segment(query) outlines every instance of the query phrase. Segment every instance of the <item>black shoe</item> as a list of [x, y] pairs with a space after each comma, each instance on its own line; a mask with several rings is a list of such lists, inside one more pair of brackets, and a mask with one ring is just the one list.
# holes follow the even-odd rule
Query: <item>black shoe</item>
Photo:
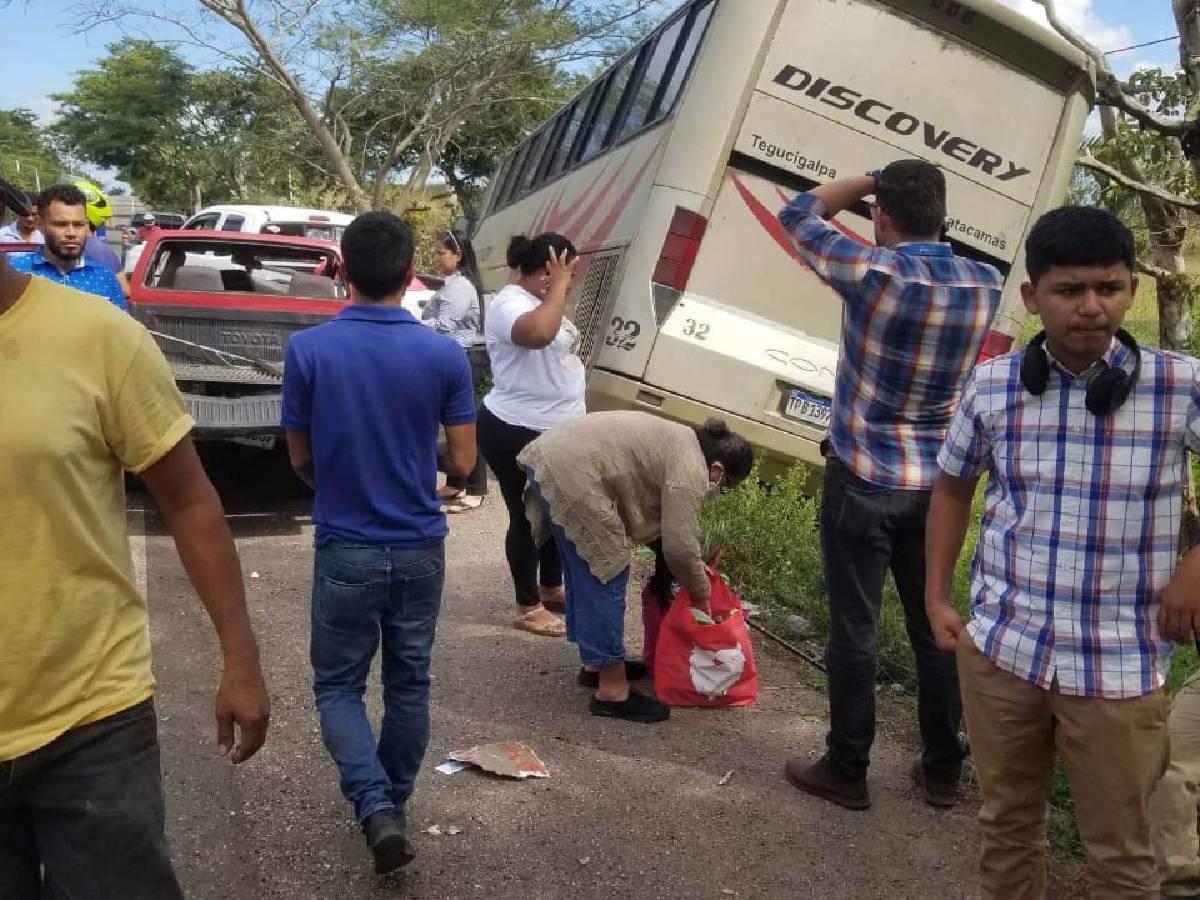
[[669, 719], [670, 709], [667, 705], [631, 689], [628, 698], [623, 701], [607, 701], [593, 697], [590, 703], [590, 710], [593, 715], [623, 719], [629, 721], [643, 723], [654, 723]]
[[947, 781], [930, 778], [924, 767], [922, 760], [919, 756], [914, 762], [911, 769], [911, 774], [914, 780], [921, 789], [925, 800], [931, 806], [939, 808], [952, 808], [958, 804], [959, 780]]
[[[640, 660], [625, 660], [625, 672], [627, 681], [636, 681], [646, 677], [648, 673], [644, 662]], [[579, 686], [595, 689], [599, 687], [599, 672], [591, 672], [585, 668], [581, 668], [577, 680]]]
[[416, 856], [416, 851], [406, 835], [406, 823], [404, 811], [399, 807], [379, 811], [368, 817], [362, 825], [366, 840], [374, 858], [374, 872], [380, 875], [387, 874], [408, 865]]
[[852, 810], [864, 810], [870, 807], [871, 801], [866, 778], [855, 779], [843, 777], [834, 770], [828, 756], [824, 756], [814, 764], [808, 764], [806, 759], [796, 758], [788, 760], [785, 766], [785, 774], [788, 781], [799, 790]]

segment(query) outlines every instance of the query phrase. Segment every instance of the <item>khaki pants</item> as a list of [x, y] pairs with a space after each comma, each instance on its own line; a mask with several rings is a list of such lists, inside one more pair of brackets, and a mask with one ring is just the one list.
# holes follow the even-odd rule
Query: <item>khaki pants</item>
[[1167, 753], [1167, 700], [1161, 690], [1139, 698], [1115, 700], [1069, 696], [1040, 688], [994, 666], [963, 633], [957, 653], [961, 690], [973, 758], [982, 789], [979, 895], [982, 900], [1040, 900], [1045, 897], [1046, 805], [1057, 751], [1066, 765], [1086, 856], [1092, 899], [1158, 898], [1158, 880], [1150, 837], [1149, 800], [1155, 785], [1165, 768]]
[[1169, 721], [1170, 763], [1152, 798], [1151, 809], [1154, 848], [1156, 853], [1164, 897], [1200, 897], [1200, 834], [1198, 830], [1198, 804], [1200, 800], [1200, 672], [1190, 678], [1179, 691], [1172, 706]]

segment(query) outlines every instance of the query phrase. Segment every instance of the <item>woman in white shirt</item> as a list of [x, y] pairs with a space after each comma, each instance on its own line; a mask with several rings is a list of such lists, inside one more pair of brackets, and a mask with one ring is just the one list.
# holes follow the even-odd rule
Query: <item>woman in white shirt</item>
[[[442, 286], [427, 303], [422, 314], [423, 323], [460, 344], [471, 358], [474, 382], [478, 386], [481, 376], [477, 356], [468, 352], [480, 334], [482, 284], [473, 246], [466, 235], [449, 229], [436, 241], [434, 251], [435, 264], [445, 279]], [[472, 472], [467, 478], [447, 475], [445, 487], [439, 492], [443, 510], [448, 513], [461, 513], [480, 508], [487, 493], [486, 463], [481, 453]]]
[[584, 394], [585, 370], [578, 354], [579, 334], [563, 312], [578, 258], [574, 244], [559, 234], [546, 233], [531, 240], [523, 235], [512, 238], [507, 257], [516, 279], [501, 290], [491, 303], [484, 329], [492, 370], [493, 386], [480, 408], [477, 424], [479, 448], [497, 478], [510, 517], [505, 547], [519, 611], [514, 627], [544, 636], [564, 636], [565, 624], [553, 611], [562, 611], [565, 597], [559, 555], [552, 541], [537, 549], [525, 511], [524, 498], [526, 475], [515, 459], [525, 446], [549, 428], [585, 413]]

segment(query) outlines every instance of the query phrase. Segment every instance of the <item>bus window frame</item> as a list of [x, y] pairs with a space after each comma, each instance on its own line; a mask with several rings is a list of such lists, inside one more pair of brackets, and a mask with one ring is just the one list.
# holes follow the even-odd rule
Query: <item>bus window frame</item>
[[[705, 48], [705, 39], [720, 0], [693, 0], [659, 25], [652, 34], [617, 61], [519, 145], [498, 170], [498, 181], [504, 179], [480, 221], [495, 214], [626, 143], [663, 124], [676, 112], [691, 80], [697, 61]], [[675, 40], [671, 55], [644, 121], [626, 133], [622, 133], [642, 80], [662, 39], [682, 18], [684, 25]], [[617, 71], [634, 55], [639, 56], [600, 150], [587, 160], [581, 159], [600, 107]], [[701, 12], [710, 9], [678, 90], [671, 104], [664, 108], [662, 103]], [[560, 118], [563, 124], [561, 133], [550, 135], [556, 149], [552, 154], [550, 143], [544, 145], [535, 175], [526, 190], [523, 186], [529, 151]], [[586, 107], [577, 132], [568, 149], [560, 144], [581, 104]]]
[[531, 151], [523, 166], [518, 190], [520, 197], [532, 192], [537, 188], [537, 174], [541, 167], [542, 161], [548, 148], [548, 141], [553, 119], [543, 125], [531, 138], [529, 144]]
[[[711, 4], [712, 0], [699, 0], [686, 11], [687, 20], [677, 40], [653, 101], [647, 113], [646, 122], [656, 122], [663, 114], [661, 109], [662, 103], [674, 77], [683, 53], [687, 46], [701, 9]], [[684, 74], [682, 83], [674, 101], [668, 109], [668, 114], [682, 96], [691, 76], [691, 67], [699, 54], [700, 42], [698, 42], [696, 51], [688, 62], [689, 69]], [[702, 43], [703, 34], [700, 39]]]
[[612, 69], [594, 83], [594, 89], [588, 104], [578, 132], [573, 142], [568, 159], [568, 165], [564, 167], [564, 171], [568, 171], [580, 165], [582, 156], [592, 129], [598, 110], [609, 87], [611, 81]]
[[628, 116], [637, 94], [635, 88], [639, 87], [648, 67], [653, 51], [657, 47], [658, 39], [644, 43], [641, 49], [633, 70], [627, 83], [624, 95], [619, 106], [615, 112], [600, 153], [606, 152], [613, 147], [618, 137], [622, 136]]
[[547, 178], [548, 170], [558, 157], [564, 130], [569, 126], [567, 112], [574, 112], [574, 104], [565, 111], [561, 111], [555, 118], [550, 121], [550, 137], [535, 177], [535, 182], [539, 184], [544, 183]]
[[610, 146], [610, 138], [615, 136], [615, 125], [630, 93], [630, 88], [636, 84], [635, 79], [639, 72], [640, 59], [645, 49], [645, 44], [621, 59], [610, 71], [603, 97], [596, 109], [587, 143], [584, 148], [584, 154], [592, 144], [593, 133], [600, 123], [599, 116], [607, 103], [620, 75], [628, 70], [624, 84], [620, 86], [621, 94], [617, 99], [604, 134], [599, 136], [599, 142], [594, 153], [581, 161], [587, 163], [606, 152]]
[[526, 160], [532, 145], [529, 138], [518, 149], [509, 183], [505, 186], [504, 197], [506, 205], [514, 202], [517, 197], [523, 174]]

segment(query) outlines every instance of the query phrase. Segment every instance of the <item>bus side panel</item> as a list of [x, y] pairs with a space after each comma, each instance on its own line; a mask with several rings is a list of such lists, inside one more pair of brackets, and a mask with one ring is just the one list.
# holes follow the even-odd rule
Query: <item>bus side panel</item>
[[[572, 241], [582, 256], [568, 305], [568, 315], [574, 320], [582, 305], [589, 308], [583, 311], [598, 324], [599, 315], [588, 312], [596, 302], [604, 304], [608, 297], [584, 297], [585, 289], [597, 284], [595, 272], [589, 281], [588, 270], [598, 261], [610, 269], [602, 281], [611, 288], [624, 267], [623, 254], [638, 232], [671, 123], [670, 119], [661, 126], [557, 180], [517, 202], [488, 216], [473, 239], [486, 291], [498, 291], [510, 277], [504, 255], [510, 238], [519, 234], [533, 236], [545, 232], [559, 232]], [[597, 335], [583, 334], [585, 342]]]
[[651, 282], [676, 207], [710, 217], [731, 149], [786, 0], [756, 0], [752, 3], [724, 0], [718, 3], [685, 91], [673, 120], [661, 163], [654, 177], [654, 188], [635, 237], [627, 251], [624, 272], [603, 323], [605, 334], [594, 363], [599, 367], [641, 378], [645, 371], [660, 323], [654, 307]]

